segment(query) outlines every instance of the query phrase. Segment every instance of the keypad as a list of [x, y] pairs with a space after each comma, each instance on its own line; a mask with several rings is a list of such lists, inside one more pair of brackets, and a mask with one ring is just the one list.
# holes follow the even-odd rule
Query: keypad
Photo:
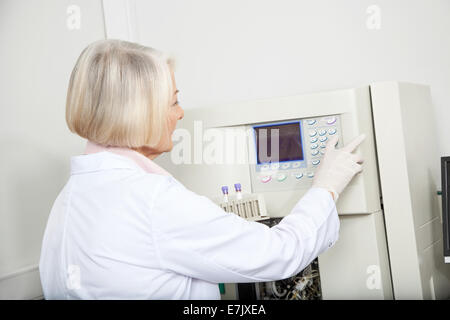
[[301, 185], [305, 182], [314, 178], [315, 172], [319, 166], [326, 151], [326, 144], [331, 137], [338, 134], [339, 123], [340, 119], [339, 116], [326, 116], [302, 120], [304, 157], [304, 161], [292, 161], [277, 163], [265, 164], [259, 166], [259, 181], [263, 184], [268, 184], [272, 186], [282, 186]]

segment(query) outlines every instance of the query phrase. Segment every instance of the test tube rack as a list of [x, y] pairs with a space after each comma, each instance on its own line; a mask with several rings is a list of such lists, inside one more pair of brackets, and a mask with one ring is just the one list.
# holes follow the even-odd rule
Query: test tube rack
[[250, 193], [252, 194], [242, 194], [242, 199], [237, 199], [235, 195], [230, 195], [227, 202], [221, 201], [216, 202], [223, 210], [227, 212], [236, 214], [241, 217], [247, 220], [252, 221], [258, 221], [265, 220], [271, 218], [267, 214], [264, 197], [262, 194]]

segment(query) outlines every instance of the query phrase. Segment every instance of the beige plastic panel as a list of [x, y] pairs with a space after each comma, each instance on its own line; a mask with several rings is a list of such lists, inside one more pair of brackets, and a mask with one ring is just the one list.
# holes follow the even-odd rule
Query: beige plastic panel
[[[380, 210], [379, 192], [371, 114], [369, 87], [352, 89], [280, 98], [268, 99], [230, 104], [199, 109], [190, 109], [185, 111], [185, 118], [180, 122], [180, 127], [190, 131], [192, 139], [191, 144], [201, 145], [198, 135], [194, 136], [194, 121], [202, 121], [203, 128], [220, 128], [224, 130], [229, 128], [244, 129], [249, 125], [261, 123], [307, 118], [339, 114], [341, 122], [342, 140], [344, 145], [361, 133], [365, 133], [368, 137], [359, 149], [365, 159], [364, 169], [363, 173], [356, 177], [341, 196], [338, 202], [338, 214], [368, 214]], [[197, 164], [188, 164], [176, 165], [171, 162], [170, 155], [166, 154], [157, 161], [190, 189], [213, 199], [221, 195], [220, 186], [227, 185], [232, 189], [233, 183], [241, 182], [243, 191], [251, 192], [251, 178], [248, 164], [213, 165]], [[265, 197], [268, 215], [273, 217], [286, 216], [307, 189], [263, 193]], [[191, 154], [193, 160], [195, 151]], [[250, 158], [247, 152], [246, 157]]]
[[393, 299], [385, 232], [382, 211], [369, 215], [340, 216], [340, 237], [334, 246], [319, 257], [319, 267], [323, 299]]
[[381, 187], [383, 200], [395, 299], [419, 299], [448, 298], [450, 294], [450, 267], [443, 263], [441, 218], [439, 211], [437, 192], [440, 157], [437, 151], [437, 136], [435, 131], [430, 92], [427, 86], [406, 83], [386, 82], [372, 85], [371, 88]]

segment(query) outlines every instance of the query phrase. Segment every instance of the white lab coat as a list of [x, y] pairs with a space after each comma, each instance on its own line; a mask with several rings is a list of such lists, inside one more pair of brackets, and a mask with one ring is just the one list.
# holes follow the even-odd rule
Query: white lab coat
[[48, 299], [220, 299], [218, 283], [255, 282], [277, 280], [289, 277], [299, 272], [321, 253], [333, 245], [338, 238], [339, 221], [334, 202], [328, 191], [318, 188], [310, 189], [287, 216], [277, 226], [270, 228], [260, 223], [247, 221], [234, 214], [226, 213], [207, 198], [191, 192], [172, 177], [148, 173], [130, 159], [110, 152], [101, 152], [88, 155], [76, 156], [71, 159], [71, 174], [70, 179], [57, 198], [50, 214], [43, 241], [40, 263], [40, 272], [44, 295]]

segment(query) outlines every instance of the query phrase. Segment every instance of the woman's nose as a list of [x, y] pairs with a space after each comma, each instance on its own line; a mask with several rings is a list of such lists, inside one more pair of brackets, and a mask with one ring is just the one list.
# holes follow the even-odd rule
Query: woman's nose
[[184, 111], [182, 107], [180, 105], [178, 113], [178, 120], [180, 120], [184, 118]]

